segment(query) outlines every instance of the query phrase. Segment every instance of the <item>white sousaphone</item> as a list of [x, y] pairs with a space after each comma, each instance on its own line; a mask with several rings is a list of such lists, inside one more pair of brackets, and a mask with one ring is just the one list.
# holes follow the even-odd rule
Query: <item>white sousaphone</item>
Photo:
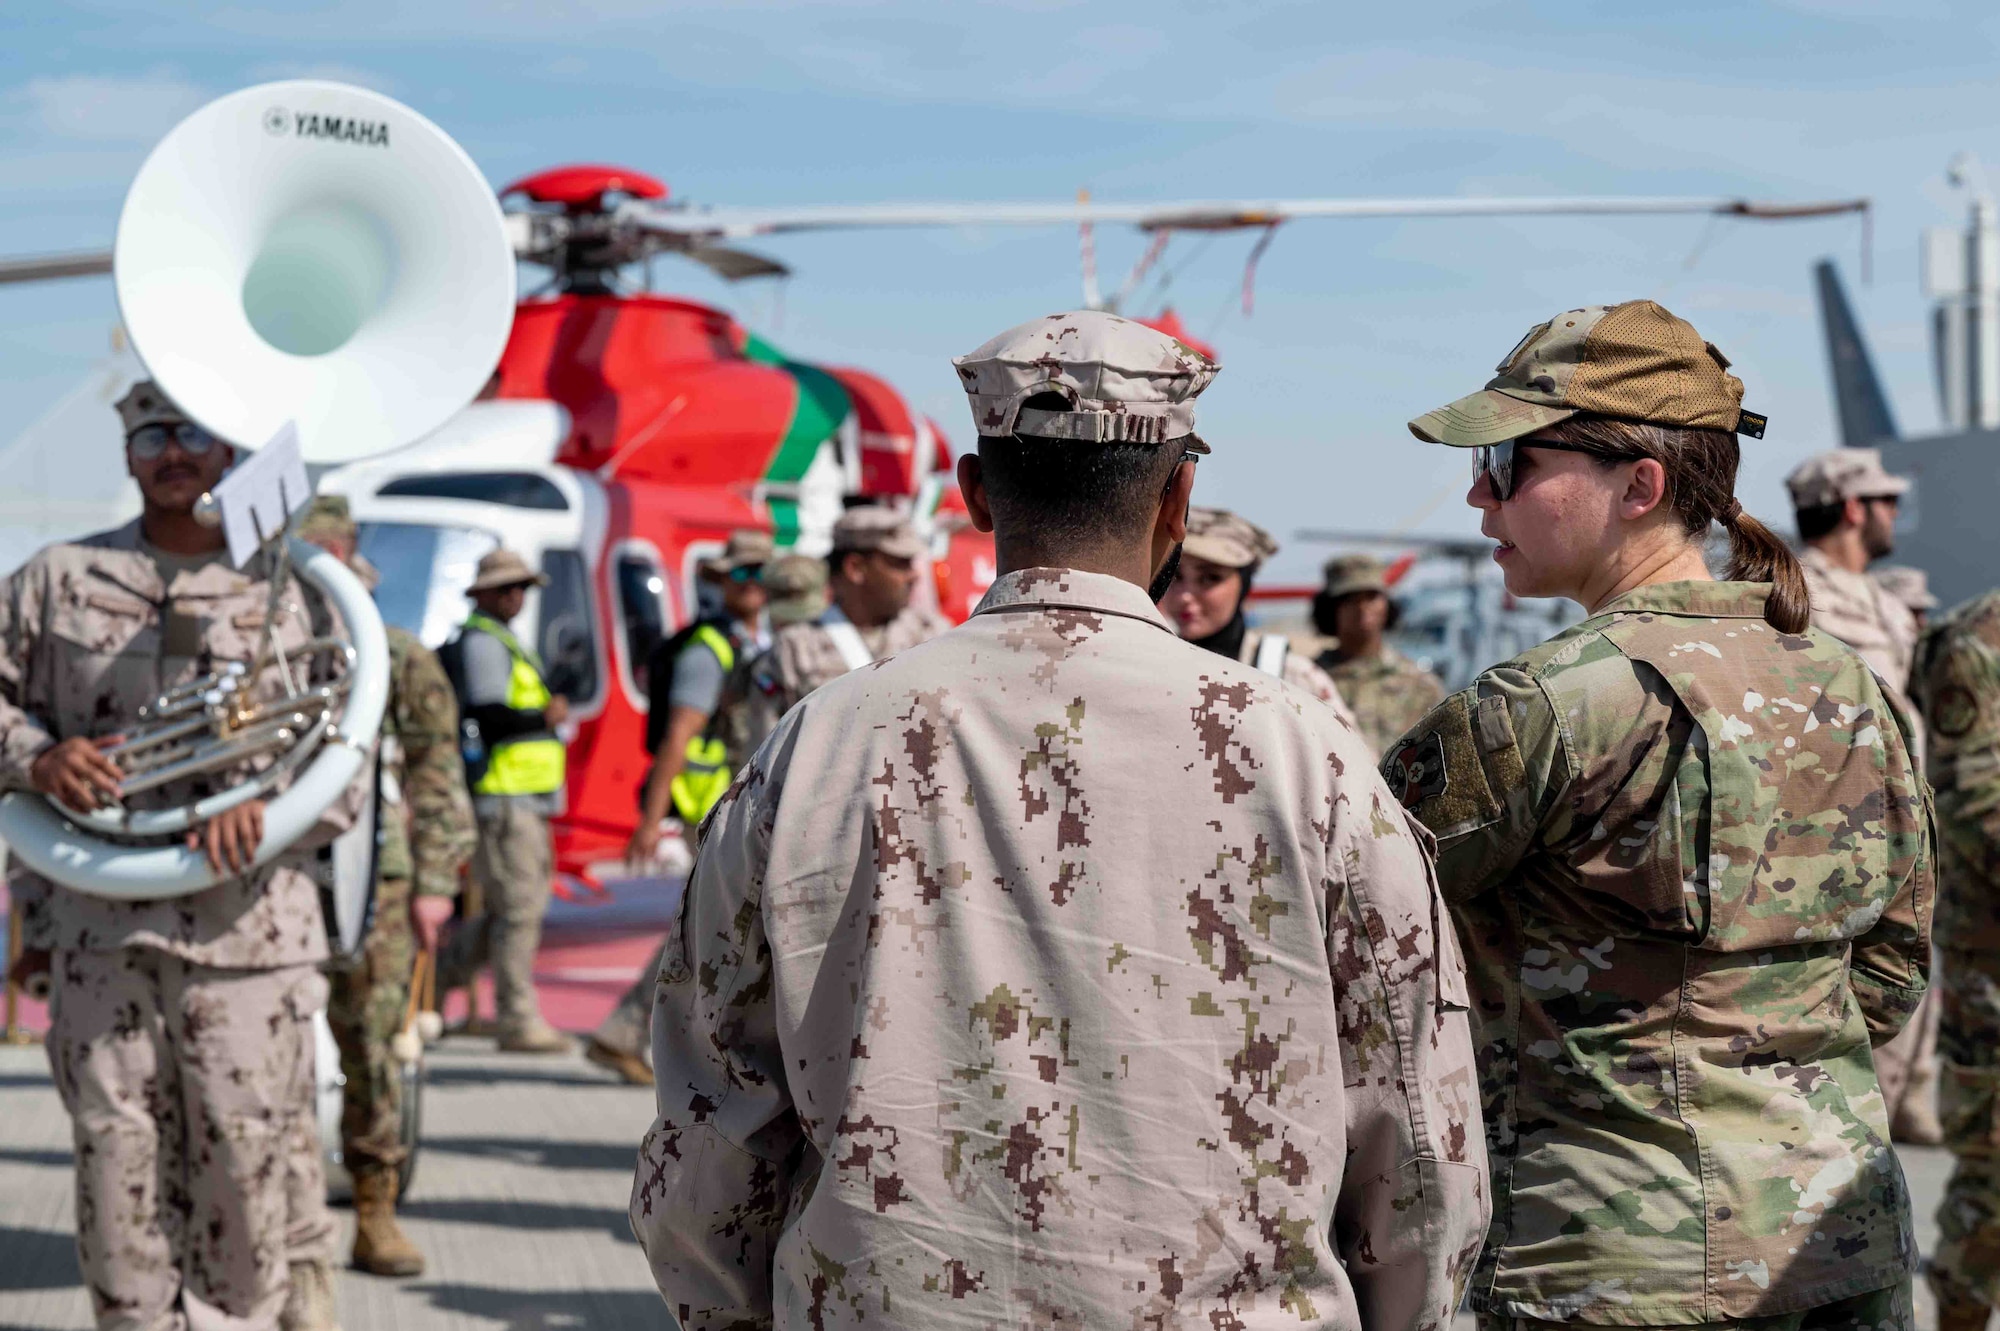
[[[295, 433], [306, 463], [335, 464], [396, 448], [426, 435], [473, 398], [490, 376], [508, 337], [515, 295], [515, 260], [494, 193], [462, 148], [418, 112], [372, 91], [324, 81], [286, 81], [245, 89], [203, 106], [172, 130], [150, 154], [128, 193], [118, 227], [113, 265], [119, 309], [137, 355], [173, 402], [217, 436], [241, 447]], [[198, 802], [158, 811], [73, 810], [23, 792], [0, 795], [0, 838], [30, 869], [80, 892], [118, 899], [163, 899], [201, 891], [218, 881], [200, 852], [186, 849], [179, 835], [220, 812], [289, 784], [269, 802], [255, 864], [265, 865], [300, 838], [361, 772], [379, 732], [390, 681], [385, 630], [368, 590], [334, 555], [282, 537], [283, 519], [306, 501], [293, 481], [256, 529], [283, 586], [285, 562], [338, 611], [348, 637], [315, 639], [303, 655], [345, 660], [346, 671], [317, 685], [281, 655], [288, 695], [270, 700], [250, 696], [266, 662], [236, 662], [156, 699], [115, 748], [128, 793], [268, 759], [256, 776]], [[276, 653], [274, 602], [262, 650]]]

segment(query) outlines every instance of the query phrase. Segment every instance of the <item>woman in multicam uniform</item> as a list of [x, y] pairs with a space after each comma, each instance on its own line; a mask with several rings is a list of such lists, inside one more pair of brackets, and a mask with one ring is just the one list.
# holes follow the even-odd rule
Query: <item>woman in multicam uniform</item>
[[[1740, 433], [1762, 434], [1725, 359], [1689, 325], [1649, 301], [1567, 311], [1528, 333], [1484, 390], [1411, 422], [1419, 439], [1478, 450], [1471, 492], [1512, 594], [1576, 599], [1590, 617], [1448, 698], [1384, 756], [1389, 783], [1439, 838], [1439, 874], [1468, 956], [1494, 1184], [1494, 1220], [1472, 1293], [1487, 1328], [1538, 1323], [1898, 1330], [1912, 1326], [1910, 1208], [1870, 1055], [1913, 1011], [1926, 985], [1933, 848], [1928, 795], [1910, 760], [1909, 721], [1858, 656], [1809, 625], [1806, 589], [1795, 557], [1733, 499]], [[1727, 580], [1713, 581], [1702, 552], [1712, 522], [1729, 536]]]
[[1274, 675], [1328, 704], [1356, 731], [1360, 728], [1334, 682], [1307, 655], [1291, 650], [1287, 639], [1250, 630], [1244, 612], [1256, 572], [1281, 547], [1266, 530], [1227, 510], [1195, 506], [1189, 509], [1186, 534], [1177, 571], [1158, 607], [1176, 627], [1182, 639]]

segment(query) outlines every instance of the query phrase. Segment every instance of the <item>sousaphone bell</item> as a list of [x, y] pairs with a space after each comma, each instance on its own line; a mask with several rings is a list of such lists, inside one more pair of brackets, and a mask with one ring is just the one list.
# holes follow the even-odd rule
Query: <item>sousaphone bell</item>
[[[289, 81], [248, 88], [205, 105], [173, 129], [150, 154], [128, 193], [118, 227], [113, 271], [121, 315], [135, 351], [157, 384], [197, 423], [240, 448], [289, 441], [239, 464], [216, 492], [236, 528], [250, 520], [256, 537], [231, 557], [266, 550], [274, 594], [259, 655], [166, 691], [128, 725], [114, 750], [130, 795], [205, 774], [248, 773], [228, 789], [177, 808], [74, 810], [22, 791], [0, 796], [0, 839], [34, 871], [80, 892], [121, 899], [175, 898], [213, 886], [217, 875], [181, 835], [235, 804], [271, 795], [254, 861], [260, 867], [290, 848], [361, 773], [379, 733], [388, 687], [387, 636], [370, 594], [337, 557], [284, 536], [285, 520], [310, 498], [303, 464], [335, 464], [397, 448], [429, 433], [473, 398], [492, 374], [510, 329], [516, 288], [513, 252], [494, 193], [460, 146], [419, 113], [377, 92], [324, 81]], [[306, 612], [279, 600], [287, 566], [337, 610], [344, 634], [316, 638], [287, 659], [275, 632], [280, 616]], [[256, 685], [275, 661], [285, 682], [280, 696], [262, 696]]]

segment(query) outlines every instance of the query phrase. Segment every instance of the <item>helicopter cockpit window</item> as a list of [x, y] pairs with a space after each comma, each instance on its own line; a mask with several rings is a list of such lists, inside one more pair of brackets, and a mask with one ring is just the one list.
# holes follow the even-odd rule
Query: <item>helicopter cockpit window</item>
[[464, 593], [474, 577], [478, 560], [499, 545], [493, 533], [476, 529], [417, 523], [365, 522], [360, 524], [356, 548], [382, 575], [374, 597], [385, 622], [408, 630], [434, 650], [464, 621], [469, 606]]
[[550, 691], [565, 696], [574, 704], [588, 703], [598, 693], [600, 670], [591, 620], [587, 567], [581, 554], [573, 550], [549, 549], [542, 553], [542, 571], [550, 580], [540, 591], [537, 643]]
[[532, 473], [495, 472], [491, 473], [453, 473], [399, 477], [382, 486], [376, 493], [380, 496], [461, 499], [536, 510], [568, 511], [569, 505], [561, 490], [547, 477]]
[[658, 564], [648, 556], [635, 553], [619, 555], [615, 565], [617, 590], [625, 637], [626, 655], [636, 688], [635, 699], [644, 701], [648, 695], [646, 668], [653, 650], [666, 635], [663, 600], [665, 589], [664, 579]]

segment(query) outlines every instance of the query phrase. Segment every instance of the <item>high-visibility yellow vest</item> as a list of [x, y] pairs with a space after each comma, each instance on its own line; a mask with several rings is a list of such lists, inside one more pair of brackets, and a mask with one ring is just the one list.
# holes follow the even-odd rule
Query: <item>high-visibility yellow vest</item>
[[[710, 733], [701, 733], [689, 738], [683, 768], [670, 784], [672, 803], [676, 814], [687, 828], [694, 828], [726, 791], [732, 779], [724, 741]], [[712, 652], [718, 660], [726, 677], [735, 666], [735, 653], [728, 637], [709, 624], [698, 624], [680, 650], [686, 651], [699, 646]]]
[[[489, 764], [473, 793], [488, 795], [541, 795], [559, 790], [564, 786], [566, 757], [563, 743], [548, 731], [511, 738], [489, 746]], [[477, 610], [465, 622], [464, 631], [480, 631], [492, 635], [506, 647], [512, 661], [505, 705], [514, 710], [527, 711], [545, 709], [552, 698], [543, 680], [538, 659], [522, 647], [507, 626]]]

